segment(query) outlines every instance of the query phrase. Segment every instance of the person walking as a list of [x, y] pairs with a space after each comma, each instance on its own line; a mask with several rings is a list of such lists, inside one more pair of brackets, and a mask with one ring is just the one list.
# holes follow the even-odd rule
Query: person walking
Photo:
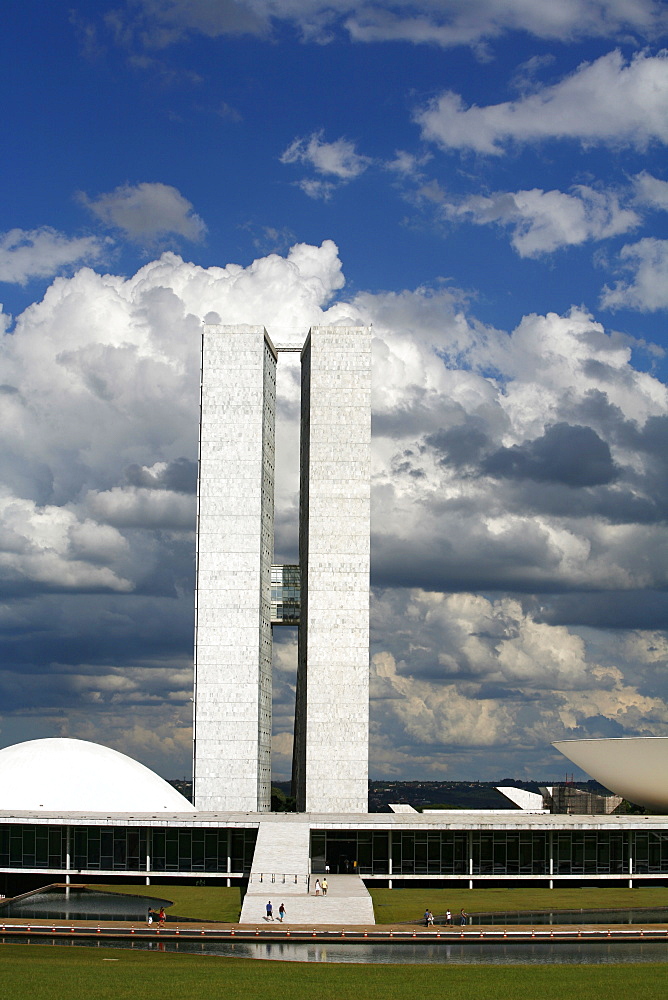
[[315, 895], [318, 896], [320, 895], [321, 885], [319, 879], [316, 879], [315, 886]]
[[152, 925], [153, 919], [153, 914], [154, 912], [152, 908], [148, 908], [147, 920], [147, 924], [149, 927]]
[[452, 914], [449, 908], [446, 911], [446, 924], [448, 925], [452, 925]]
[[466, 925], [466, 920], [467, 922], [468, 914], [464, 911], [463, 907], [461, 910], [460, 917], [460, 923], [462, 927]]
[[273, 920], [273, 907], [271, 901], [268, 901], [266, 905], [266, 920]]
[[434, 919], [432, 911], [428, 911], [427, 925], [432, 927], [434, 923]]
[[166, 914], [164, 907], [161, 907], [159, 911], [159, 926], [163, 928], [165, 924]]
[[430, 912], [428, 908], [426, 908], [424, 913], [423, 918], [425, 925], [426, 926], [428, 926], [429, 918], [429, 914]]
[[286, 910], [285, 906], [282, 902], [279, 907], [279, 921], [282, 923], [286, 914]]
[[323, 896], [326, 896], [327, 894], [328, 887], [328, 883], [326, 878], [324, 878], [322, 882], [322, 892]]

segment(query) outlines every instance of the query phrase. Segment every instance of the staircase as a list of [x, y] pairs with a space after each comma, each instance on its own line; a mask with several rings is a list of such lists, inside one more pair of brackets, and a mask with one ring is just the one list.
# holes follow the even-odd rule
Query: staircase
[[[316, 877], [308, 875], [309, 863], [310, 828], [306, 822], [271, 821], [260, 822], [248, 889], [243, 902], [240, 924], [271, 925], [266, 919], [266, 903], [271, 900], [273, 907], [274, 923], [278, 925], [278, 910], [282, 902], [286, 909], [285, 925], [305, 924], [314, 925], [330, 924], [350, 926], [374, 924], [372, 900], [362, 880], [356, 875], [331, 875], [327, 877], [328, 887], [327, 895], [315, 896], [314, 888]], [[317, 876], [322, 883], [323, 876]]]

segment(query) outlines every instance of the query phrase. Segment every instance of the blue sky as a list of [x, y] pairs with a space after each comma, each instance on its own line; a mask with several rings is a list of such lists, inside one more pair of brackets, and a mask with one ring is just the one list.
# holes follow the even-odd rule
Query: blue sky
[[[668, 299], [668, 66], [666, 5], [647, 0], [417, 0], [413, 3], [295, 0], [115, 0], [62, 5], [27, 1], [6, 13], [4, 202], [0, 224], [0, 295], [5, 307], [0, 383], [5, 433], [0, 455], [1, 745], [53, 734], [93, 739], [126, 750], [167, 776], [188, 773], [198, 326], [211, 309], [230, 322], [264, 323], [277, 341], [303, 336], [313, 322], [361, 322], [374, 326], [373, 632], [371, 774], [389, 777], [561, 777], [565, 769], [549, 741], [599, 735], [665, 735], [668, 718], [665, 519], [668, 499], [665, 328]], [[286, 361], [281, 379], [277, 557], [295, 558], [295, 370]], [[276, 777], [288, 773], [295, 638], [285, 631], [277, 642], [275, 672]]]

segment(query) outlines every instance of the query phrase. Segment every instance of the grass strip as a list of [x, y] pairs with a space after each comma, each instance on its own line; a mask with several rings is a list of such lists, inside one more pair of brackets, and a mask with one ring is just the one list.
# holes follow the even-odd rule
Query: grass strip
[[37, 1000], [134, 1000], [138, 997], [161, 995], [187, 1000], [224, 996], [226, 1000], [253, 1000], [263, 995], [286, 996], [293, 1000], [391, 1000], [395, 998], [452, 996], [460, 1000], [568, 1000], [629, 1000], [654, 1000], [668, 993], [668, 964], [486, 966], [428, 965], [308, 964], [216, 958], [173, 954], [25, 945], [0, 946], [0, 973], [4, 996]]
[[[441, 888], [397, 888], [391, 889], [371, 888], [376, 922], [381, 925], [411, 921], [420, 922], [426, 907], [439, 917], [449, 908], [455, 917], [462, 907], [469, 913], [538, 910], [621, 908], [649, 907], [666, 908], [666, 922], [668, 922], [668, 889], [661, 887], [628, 888], [615, 886], [600, 888], [561, 888], [549, 889], [540, 887], [502, 888], [465, 888], [452, 886]], [[160, 897], [174, 900], [167, 913], [203, 921], [238, 922], [242, 900], [239, 887], [176, 885], [166, 882], [147, 885], [109, 884], [88, 886], [101, 891]]]
[[668, 923], [668, 891], [664, 887], [630, 888], [624, 887], [584, 888], [534, 888], [530, 887], [512, 888], [469, 888], [453, 887], [440, 888], [370, 889], [377, 924], [389, 924], [408, 921], [421, 921], [424, 911], [428, 908], [437, 916], [444, 914], [449, 907], [455, 917], [463, 907], [467, 913], [540, 910], [658, 907], [666, 907], [666, 919]]
[[169, 919], [173, 919], [172, 914], [179, 917], [205, 921], [238, 922], [241, 906], [241, 897], [239, 887], [176, 885], [168, 883], [153, 883], [149, 885], [107, 884], [89, 884], [88, 888], [93, 890], [170, 899], [174, 903], [167, 911]]

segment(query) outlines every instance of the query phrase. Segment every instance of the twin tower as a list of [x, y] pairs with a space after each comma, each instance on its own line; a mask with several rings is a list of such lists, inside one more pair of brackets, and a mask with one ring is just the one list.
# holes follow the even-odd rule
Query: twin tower
[[[194, 721], [194, 803], [200, 810], [258, 812], [270, 810], [272, 706], [272, 571], [274, 528], [276, 369], [279, 352], [262, 327], [205, 325], [203, 339], [198, 501]], [[300, 456], [298, 662], [293, 760], [293, 790], [299, 812], [367, 812], [369, 639], [371, 337], [369, 328], [313, 327], [301, 351], [301, 417]], [[274, 567], [274, 605], [280, 602], [280, 581], [297, 575], [286, 568]]]

